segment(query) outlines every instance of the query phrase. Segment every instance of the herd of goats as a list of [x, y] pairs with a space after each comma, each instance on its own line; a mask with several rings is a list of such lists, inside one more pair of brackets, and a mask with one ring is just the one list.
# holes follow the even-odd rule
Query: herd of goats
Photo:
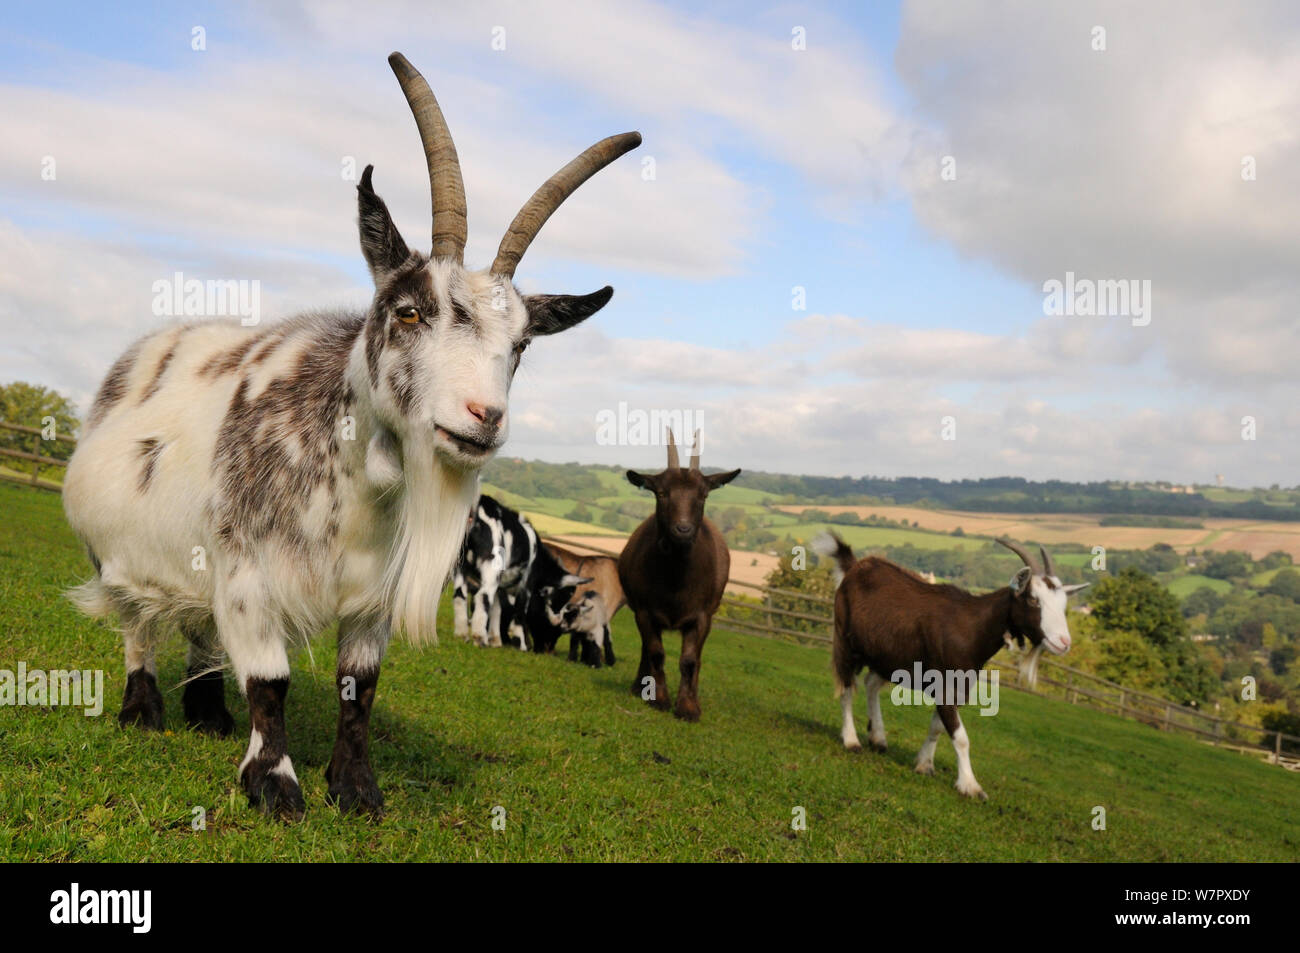
[[[223, 691], [228, 670], [248, 702], [251, 738], [237, 773], [251, 804], [285, 820], [302, 818], [306, 807], [289, 752], [284, 710], [290, 677], [289, 648], [337, 622], [338, 728], [326, 773], [328, 798], [344, 810], [379, 816], [384, 806], [369, 757], [369, 723], [381, 664], [394, 632], [418, 644], [431, 640], [444, 581], [454, 577], [457, 630], [484, 642], [511, 641], [549, 652], [563, 633], [588, 664], [614, 661], [608, 620], [626, 602], [642, 639], [634, 690], [650, 704], [698, 720], [700, 655], [728, 579], [729, 553], [720, 533], [704, 515], [706, 497], [740, 472], [702, 472], [697, 443], [685, 468], [670, 440], [666, 469], [654, 475], [628, 471], [629, 482], [655, 495], [655, 512], [631, 535], [617, 562], [542, 545], [524, 521], [479, 492], [479, 471], [507, 439], [509, 387], [530, 340], [569, 329], [600, 310], [613, 296], [609, 286], [585, 295], [521, 293], [512, 280], [521, 258], [549, 216], [589, 177], [641, 143], [634, 131], [595, 143], [545, 182], [514, 217], [488, 269], [466, 269], [467, 211], [459, 160], [440, 108], [423, 76], [398, 52], [388, 59], [414, 116], [426, 159], [432, 199], [432, 246], [428, 254], [407, 246], [366, 168], [357, 187], [359, 242], [375, 288], [365, 312], [313, 311], [251, 329], [229, 319], [169, 325], [136, 341], [112, 365], [96, 396], [64, 480], [64, 505], [69, 524], [87, 549], [94, 575], [69, 595], [89, 616], [117, 619], [124, 644], [126, 677], [120, 722], [161, 730], [164, 713], [155, 660], [159, 642], [178, 630], [189, 643], [182, 704], [187, 725], [223, 737], [235, 728]], [[1068, 594], [1044, 552], [1041, 566], [1011, 543], [1026, 564], [1005, 588], [980, 596], [933, 584], [880, 559], [855, 560], [846, 544], [828, 535], [823, 546], [844, 575], [835, 596], [834, 675], [843, 706], [844, 746], [859, 747], [850, 705], [858, 676], [866, 668], [871, 744], [884, 748], [879, 691], [899, 669], [976, 670], [1011, 639], [1059, 654], [1071, 644], [1064, 611]], [[970, 769], [969, 744], [955, 705], [940, 704], [916, 767], [930, 773], [938, 731], [946, 728], [957, 754], [959, 791], [983, 797]], [[680, 681], [674, 707], [665, 681], [663, 631], [681, 631]]]

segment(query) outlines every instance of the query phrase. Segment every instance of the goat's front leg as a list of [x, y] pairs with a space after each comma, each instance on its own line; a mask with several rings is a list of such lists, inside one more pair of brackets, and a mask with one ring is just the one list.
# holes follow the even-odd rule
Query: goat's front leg
[[869, 716], [868, 733], [868, 743], [873, 750], [884, 753], [887, 749], [887, 739], [883, 721], [880, 698], [881, 692], [886, 680], [874, 672], [868, 672], [865, 682], [865, 688], [868, 699]]
[[698, 687], [702, 649], [710, 631], [712, 617], [707, 613], [700, 613], [697, 617], [682, 628], [683, 644], [679, 665], [681, 677], [677, 701], [674, 714], [681, 719], [692, 722], [700, 720], [700, 709]]
[[277, 614], [267, 604], [263, 584], [250, 572], [237, 577], [233, 573], [214, 601], [214, 615], [219, 637], [234, 670], [237, 681], [248, 700], [251, 725], [250, 744], [239, 768], [239, 778], [252, 806], [260, 806], [264, 812], [284, 820], [299, 820], [305, 814], [305, 803], [288, 753], [284, 711], [290, 672], [283, 631]]
[[325, 774], [329, 786], [327, 796], [345, 812], [364, 812], [378, 819], [383, 814], [383, 797], [374, 777], [368, 750], [369, 723], [380, 667], [390, 636], [390, 626], [386, 619], [363, 619], [351, 618], [340, 621], [338, 641], [339, 646], [336, 681], [340, 702], [338, 725], [334, 750]]
[[613, 666], [616, 660], [612, 643], [612, 636], [610, 626], [606, 624], [602, 628], [603, 636], [603, 643], [604, 659], [606, 666]]
[[650, 697], [646, 699], [651, 706], [667, 711], [671, 704], [671, 698], [668, 691], [664, 669], [664, 651], [662, 641], [662, 630], [648, 611], [642, 610], [635, 613], [635, 620], [642, 639], [642, 654], [637, 674], [632, 685], [632, 692], [645, 698], [646, 678], [651, 679], [652, 687]]
[[952, 740], [956, 755], [958, 775], [956, 783], [957, 790], [965, 796], [987, 800], [987, 796], [976, 780], [971, 767], [969, 752], [970, 746], [966, 730], [962, 722], [956, 706], [938, 706], [938, 713]]

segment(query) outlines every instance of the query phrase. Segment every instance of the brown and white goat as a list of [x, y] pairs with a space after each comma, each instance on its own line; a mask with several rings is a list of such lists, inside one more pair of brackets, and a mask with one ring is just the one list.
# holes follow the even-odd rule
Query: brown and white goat
[[[576, 613], [595, 616], [587, 625], [587, 632], [594, 627], [603, 628], [603, 637], [596, 649], [603, 650], [604, 664], [612, 666], [615, 662], [610, 627], [613, 617], [627, 603], [618, 574], [618, 560], [614, 557], [597, 554], [579, 554], [547, 541], [544, 545], [571, 575], [590, 578], [591, 582], [576, 589], [570, 603]], [[586, 664], [592, 664], [591, 647], [578, 645], [578, 639], [570, 637], [569, 660], [577, 660], [580, 652]]]
[[[1043, 648], [1057, 655], [1067, 652], [1071, 643], [1066, 617], [1067, 597], [1088, 584], [1064, 585], [1056, 575], [1050, 556], [1040, 548], [1044, 567], [1039, 570], [1023, 547], [1005, 540], [997, 540], [1021, 557], [1025, 564], [1006, 587], [977, 596], [955, 586], [929, 583], [915, 574], [879, 557], [856, 560], [845, 541], [828, 532], [813, 542], [816, 550], [835, 559], [840, 580], [835, 594], [832, 663], [836, 695], [842, 700], [842, 744], [851, 751], [862, 747], [853, 722], [852, 699], [859, 671], [869, 669], [865, 684], [869, 707], [869, 742], [874, 750], [886, 750], [886, 736], [881, 714], [880, 691], [891, 682], [913, 681], [912, 672], [940, 673], [943, 684], [953, 685], [954, 677], [970, 673], [971, 680], [1006, 643], [1008, 636], [1032, 646], [1025, 671], [1032, 682], [1038, 657]], [[987, 799], [971, 770], [969, 740], [957, 708], [960, 699], [945, 697], [937, 707], [915, 765], [920, 774], [934, 774], [933, 759], [941, 726], [949, 733], [956, 753], [958, 772], [956, 787], [963, 795]]]
[[642, 639], [641, 661], [631, 691], [644, 697], [657, 708], [668, 709], [670, 701], [664, 670], [663, 629], [678, 629], [682, 635], [679, 693], [674, 713], [683, 720], [696, 721], [699, 717], [698, 683], [702, 649], [727, 583], [729, 571], [729, 552], [721, 532], [703, 515], [707, 494], [734, 479], [741, 470], [705, 475], [699, 470], [698, 435], [688, 468], [681, 468], [672, 433], [668, 434], [667, 469], [653, 476], [628, 470], [627, 481], [656, 494], [656, 511], [632, 533], [618, 561], [619, 578]]
[[600, 310], [613, 294], [609, 287], [585, 296], [520, 294], [512, 280], [520, 258], [551, 213], [586, 179], [640, 142], [636, 132], [603, 139], [551, 177], [518, 212], [488, 269], [473, 272], [463, 265], [467, 233], [465, 195], [455, 146], [429, 85], [400, 53], [388, 58], [419, 127], [433, 196], [432, 253], [409, 249], [373, 185], [370, 165], [357, 186], [360, 245], [376, 289], [368, 310], [348, 313], [314, 312], [257, 328], [220, 320], [166, 327], [136, 342], [113, 366], [101, 387], [65, 477], [63, 500], [69, 524], [87, 547], [96, 574], [72, 594], [81, 609], [94, 616], [120, 616], [128, 673], [120, 722], [160, 730], [165, 724], [154, 659], [158, 642], [176, 627], [190, 640], [189, 676], [182, 700], [187, 723], [200, 730], [227, 735], [234, 725], [223, 698], [222, 653], [249, 705], [252, 735], [238, 774], [251, 803], [285, 819], [302, 817], [305, 805], [288, 751], [284, 708], [290, 673], [288, 642], [308, 638], [338, 619], [339, 730], [326, 773], [329, 798], [345, 809], [380, 814], [383, 800], [369, 760], [369, 720], [380, 667], [392, 632], [403, 630], [413, 642], [432, 640], [440, 592], [458, 554], [483, 467], [507, 438], [508, 393], [523, 351], [534, 338], [563, 331]]

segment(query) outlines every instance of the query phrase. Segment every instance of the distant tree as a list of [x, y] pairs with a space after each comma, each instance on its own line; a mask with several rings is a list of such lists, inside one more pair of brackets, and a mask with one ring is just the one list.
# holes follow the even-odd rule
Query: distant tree
[[[53, 418], [57, 435], [75, 437], [80, 425], [74, 406], [69, 399], [49, 388], [21, 381], [0, 385], [0, 418], [6, 422], [43, 430], [47, 416]], [[0, 447], [66, 461], [71, 455], [74, 445], [58, 440], [46, 440], [39, 436], [0, 429]], [[9, 468], [29, 474], [42, 465], [36, 463], [6, 457], [0, 459], [0, 463]]]
[[1182, 614], [1187, 618], [1203, 614], [1208, 618], [1222, 607], [1223, 601], [1219, 595], [1209, 586], [1200, 586], [1187, 596], [1182, 602]]
[[590, 523], [595, 520], [592, 513], [585, 503], [578, 502], [574, 508], [567, 514], [565, 518], [571, 520], [584, 523]]
[[1269, 553], [1258, 562], [1261, 571], [1267, 571], [1293, 565], [1293, 561], [1291, 555], [1284, 551], [1276, 550]]
[[1128, 567], [1100, 583], [1089, 600], [1096, 623], [1110, 633], [1129, 632], [1138, 634], [1157, 650], [1168, 672], [1165, 689], [1180, 702], [1204, 702], [1212, 696], [1217, 684], [1206, 661], [1190, 638], [1176, 597], [1151, 577], [1132, 567]]
[[1277, 572], [1264, 591], [1293, 601], [1300, 602], [1300, 572], [1290, 567]]
[[1248, 554], [1240, 551], [1231, 550], [1224, 552], [1209, 552], [1204, 555], [1205, 563], [1202, 573], [1210, 577], [1226, 580], [1248, 576], [1254, 571], [1254, 565]]

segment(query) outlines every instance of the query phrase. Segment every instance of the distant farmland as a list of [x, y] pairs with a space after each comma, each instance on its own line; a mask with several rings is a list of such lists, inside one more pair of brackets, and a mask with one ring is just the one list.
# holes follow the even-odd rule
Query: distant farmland
[[849, 512], [863, 519], [871, 515], [918, 524], [921, 529], [949, 533], [960, 527], [967, 534], [1028, 539], [1047, 544], [1070, 542], [1091, 546], [1100, 545], [1112, 549], [1145, 549], [1158, 543], [1166, 543], [1182, 553], [1191, 550], [1242, 550], [1257, 559], [1275, 550], [1285, 551], [1300, 563], [1300, 523], [1206, 518], [1202, 529], [1114, 526], [1100, 526], [1104, 514], [1048, 514], [980, 513], [884, 505], [859, 506], [807, 505], [777, 505], [778, 510], [797, 515], [808, 509], [816, 509], [832, 515]]

